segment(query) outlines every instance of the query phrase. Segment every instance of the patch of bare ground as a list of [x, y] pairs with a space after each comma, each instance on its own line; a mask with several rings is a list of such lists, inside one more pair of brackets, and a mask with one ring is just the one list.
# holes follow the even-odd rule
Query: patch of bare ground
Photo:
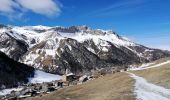
[[[155, 84], [162, 86], [166, 88], [169, 88], [170, 90], [170, 64], [166, 64], [164, 65], [163, 65], [159, 67], [148, 69], [137, 71], [133, 71], [133, 73], [144, 78], [148, 81]], [[164, 62], [167, 62], [165, 61], [170, 60], [170, 58], [164, 58], [166, 59], [161, 59], [156, 61], [156, 65], [157, 64]]]
[[115, 73], [117, 74], [112, 74], [104, 76], [99, 78], [85, 83], [81, 85], [72, 86], [70, 87], [59, 90], [50, 94], [44, 95], [40, 97], [29, 98], [25, 100], [135, 100], [135, 95], [134, 97], [133, 90], [134, 80], [131, 78], [130, 78], [128, 74], [124, 73]]

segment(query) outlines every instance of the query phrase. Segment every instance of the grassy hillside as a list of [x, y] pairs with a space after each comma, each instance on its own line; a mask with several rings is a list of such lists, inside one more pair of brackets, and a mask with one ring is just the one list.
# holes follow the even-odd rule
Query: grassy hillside
[[26, 99], [29, 100], [134, 100], [133, 89], [134, 80], [130, 78], [129, 77], [126, 73], [118, 73], [116, 74], [108, 75], [104, 77], [99, 78], [92, 81], [90, 81], [81, 85], [74, 86], [59, 90], [51, 94], [45, 95], [41, 97], [32, 98]]

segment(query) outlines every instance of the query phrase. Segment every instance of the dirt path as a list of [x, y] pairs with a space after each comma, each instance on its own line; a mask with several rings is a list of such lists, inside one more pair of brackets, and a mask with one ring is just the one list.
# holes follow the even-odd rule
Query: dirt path
[[170, 100], [170, 90], [168, 89], [163, 88], [165, 87], [158, 86], [148, 82], [143, 78], [135, 75], [136, 74], [129, 73], [132, 78], [136, 80], [135, 86], [135, 90], [134, 91], [136, 95], [137, 100]]

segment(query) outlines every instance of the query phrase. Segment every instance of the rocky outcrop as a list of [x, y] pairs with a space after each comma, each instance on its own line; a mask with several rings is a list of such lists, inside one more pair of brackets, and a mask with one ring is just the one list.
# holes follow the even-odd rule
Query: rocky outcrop
[[0, 45], [1, 51], [5, 53], [11, 58], [17, 61], [18, 61], [21, 56], [27, 52], [28, 45], [25, 43], [25, 41], [18, 39], [17, 39], [12, 35], [14, 35], [16, 34], [12, 31], [6, 31], [8, 32], [4, 32], [0, 33]]

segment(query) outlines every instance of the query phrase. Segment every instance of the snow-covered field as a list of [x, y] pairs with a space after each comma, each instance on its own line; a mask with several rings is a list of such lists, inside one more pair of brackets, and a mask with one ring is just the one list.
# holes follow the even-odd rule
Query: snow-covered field
[[136, 80], [135, 87], [135, 92], [134, 90], [136, 97], [136, 99], [139, 100], [170, 100], [170, 90], [168, 89], [163, 88], [165, 87], [158, 86], [148, 82], [143, 78], [135, 75], [136, 74], [128, 73], [130, 74], [132, 78]]
[[30, 78], [29, 81], [31, 83], [37, 83], [50, 82], [56, 80], [60, 80], [61, 78], [61, 76], [59, 75], [52, 74], [48, 73], [38, 70], [37, 71], [36, 69], [34, 78]]

